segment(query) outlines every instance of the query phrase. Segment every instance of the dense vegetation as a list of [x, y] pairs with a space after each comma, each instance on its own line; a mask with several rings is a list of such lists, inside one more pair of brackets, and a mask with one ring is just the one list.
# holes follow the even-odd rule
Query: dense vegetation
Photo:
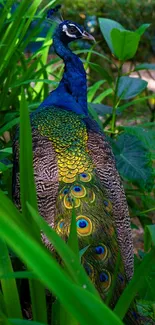
[[[69, 242], [67, 246], [46, 223], [38, 216], [32, 165], [32, 149], [29, 115], [58, 83], [62, 76], [63, 66], [61, 60], [52, 53], [52, 35], [54, 27], [45, 21], [46, 10], [57, 3], [57, 0], [47, 1], [35, 0], [31, 2], [24, 0], [16, 2], [12, 0], [3, 0], [0, 4], [0, 46], [1, 50], [0, 63], [0, 208], [0, 279], [1, 283], [0, 300], [0, 319], [3, 324], [28, 324], [22, 318], [21, 308], [26, 308], [23, 284], [25, 277], [29, 281], [33, 320], [47, 324], [47, 313], [52, 314], [46, 306], [45, 293], [45, 288], [49, 289], [57, 298], [52, 311], [53, 324], [66, 324], [63, 318], [68, 316], [68, 324], [100, 324], [104, 314], [104, 324], [122, 324], [122, 320], [132, 300], [136, 296], [139, 309], [144, 315], [148, 315], [155, 319], [154, 299], [155, 279], [155, 252], [154, 248], [155, 238], [154, 214], [155, 206], [154, 164], [155, 154], [155, 121], [155, 96], [152, 91], [147, 88], [147, 82], [141, 78], [141, 71], [148, 71], [149, 76], [155, 68], [153, 61], [154, 47], [154, 40], [151, 26], [147, 25], [153, 20], [154, 7], [151, 3], [145, 6], [144, 1], [120, 1], [109, 1], [99, 4], [96, 8], [96, 1], [89, 1], [87, 18], [84, 9], [85, 1], [76, 1], [72, 8], [71, 2], [67, 0], [64, 15], [80, 22], [85, 18], [89, 29], [93, 28], [97, 41], [93, 46], [79, 42], [74, 49], [80, 56], [84, 63], [88, 76], [88, 98], [90, 114], [96, 119], [105, 132], [113, 148], [118, 168], [124, 183], [132, 220], [132, 226], [136, 235], [135, 273], [134, 277], [120, 298], [115, 308], [115, 314], [110, 311], [105, 304], [101, 303], [95, 289], [89, 280], [79, 262], [79, 254], [76, 241], [71, 238], [76, 238], [75, 216], [73, 212], [72, 223]], [[21, 192], [22, 214], [13, 205], [11, 196], [12, 170], [12, 138], [16, 125], [20, 122], [20, 176]], [[39, 234], [41, 228], [55, 247], [65, 265], [65, 272], [50, 255], [41, 243]], [[144, 233], [145, 242], [138, 246], [139, 233]], [[31, 317], [31, 312], [27, 306], [26, 316]], [[137, 72], [137, 79], [129, 75]], [[127, 23], [124, 16], [128, 17]], [[85, 308], [85, 313], [80, 312]], [[19, 260], [24, 262], [25, 267]], [[79, 273], [75, 272], [78, 268]]]

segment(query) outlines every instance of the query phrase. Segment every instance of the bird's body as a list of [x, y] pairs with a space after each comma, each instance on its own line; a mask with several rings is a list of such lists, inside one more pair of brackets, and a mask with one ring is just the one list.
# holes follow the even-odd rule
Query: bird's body
[[[83, 259], [86, 270], [99, 289], [104, 299], [111, 285], [118, 255], [118, 246], [114, 224], [111, 199], [110, 200], [97, 172], [95, 161], [95, 150], [97, 158], [100, 159], [97, 138], [93, 144], [91, 137], [96, 134], [89, 132], [86, 123], [80, 116], [75, 113], [53, 107], [43, 109], [32, 116], [32, 122], [34, 129], [38, 134], [38, 138], [40, 142], [40, 147], [43, 146], [43, 153], [45, 144], [51, 143], [54, 150], [55, 160], [55, 166], [51, 166], [52, 175], [49, 171], [49, 156], [44, 154], [44, 158], [38, 155], [38, 150], [36, 158], [37, 160], [34, 168], [37, 187], [38, 199], [39, 206], [41, 213], [52, 227], [66, 240], [69, 233], [73, 206], [75, 209], [77, 224], [77, 231], [79, 238], [80, 249], [90, 245], [85, 254]], [[124, 270], [123, 264], [121, 262], [117, 280], [119, 284], [116, 287], [119, 294], [123, 288], [127, 280]], [[55, 194], [55, 202], [53, 202], [54, 211], [50, 211], [51, 203], [50, 198], [44, 197], [45, 193], [49, 195], [51, 191], [51, 184], [54, 188]], [[106, 143], [106, 145], [105, 150], [109, 156], [108, 147]], [[41, 141], [42, 137], [48, 141], [45, 143]], [[94, 144], [94, 152], [90, 151]], [[117, 300], [118, 294], [115, 294], [115, 300]], [[98, 133], [99, 139], [102, 135]], [[45, 238], [46, 245], [49, 245]], [[44, 198], [46, 204], [43, 204]], [[107, 281], [103, 281], [106, 277]], [[54, 178], [56, 182], [53, 182]]]
[[[133, 249], [129, 215], [125, 196], [115, 164], [114, 158], [110, 147], [104, 135], [95, 121], [88, 115], [87, 104], [87, 95], [86, 74], [81, 61], [69, 48], [67, 38], [73, 23], [65, 20], [58, 28], [54, 36], [54, 47], [57, 54], [64, 60], [65, 68], [63, 77], [57, 89], [51, 93], [35, 112], [31, 114], [34, 171], [38, 202], [40, 213], [47, 221], [64, 239], [68, 237], [72, 208], [75, 208], [80, 249], [90, 245], [83, 257], [83, 263], [87, 272], [97, 287], [103, 299], [105, 299], [113, 283], [114, 274], [120, 250], [121, 260], [119, 267], [111, 305], [114, 306], [120, 294], [133, 274]], [[14, 158], [16, 165], [16, 171], [14, 175], [13, 194], [16, 205], [20, 207], [20, 198], [18, 160], [19, 151], [18, 138], [14, 143]], [[139, 324], [138, 320], [130, 313], [128, 324]], [[43, 238], [44, 242], [48, 246], [47, 238]], [[81, 29], [82, 35], [89, 35]], [[67, 34], [62, 38], [63, 32]], [[79, 25], [77, 27], [79, 33]]]

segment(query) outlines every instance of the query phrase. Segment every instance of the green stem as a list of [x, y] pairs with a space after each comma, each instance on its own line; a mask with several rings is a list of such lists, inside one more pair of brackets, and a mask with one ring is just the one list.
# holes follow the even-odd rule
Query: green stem
[[114, 92], [113, 108], [112, 114], [111, 129], [111, 133], [115, 133], [116, 116], [116, 110], [119, 104], [120, 100], [118, 102], [117, 98], [117, 94], [119, 82], [120, 76], [121, 78], [122, 71], [122, 67], [124, 63], [125, 62], [120, 62], [120, 66], [118, 68], [118, 76], [116, 82], [116, 84]]
[[138, 214], [139, 216], [149, 212], [151, 212], [155, 210], [155, 206], [154, 208], [149, 208], [151, 209], [145, 210], [143, 211]]

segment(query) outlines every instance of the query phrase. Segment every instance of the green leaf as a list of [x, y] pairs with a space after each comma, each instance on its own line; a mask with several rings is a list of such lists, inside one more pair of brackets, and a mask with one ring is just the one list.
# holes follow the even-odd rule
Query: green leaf
[[101, 92], [101, 94], [96, 97], [93, 101], [94, 104], [99, 103], [101, 103], [102, 102], [104, 98], [113, 93], [113, 89], [111, 88], [107, 89], [105, 91]]
[[136, 33], [131, 31], [125, 30], [120, 30], [115, 28], [111, 30], [111, 38], [114, 51], [113, 52], [118, 59], [122, 61], [125, 61], [130, 59], [133, 58], [137, 50], [140, 38], [140, 36]]
[[145, 228], [145, 232], [144, 243], [145, 251], [148, 251], [153, 243], [154, 247], [155, 245], [155, 225], [147, 225]]
[[25, 271], [18, 271], [20, 272], [16, 271], [18, 272], [10, 272], [0, 275], [0, 279], [33, 279], [35, 278], [36, 280], [36, 276], [33, 272]]
[[49, 226], [42, 217], [40, 217], [38, 213], [27, 203], [30, 212], [32, 216], [36, 221], [45, 234], [49, 240], [53, 245], [58, 253], [62, 259], [68, 272], [74, 280], [74, 281], [82, 286], [84, 282], [86, 285], [88, 290], [98, 297], [98, 294], [95, 288], [80, 263], [79, 256], [77, 257], [69, 247], [64, 242], [61, 237], [59, 237], [55, 230], [50, 227]]
[[11, 129], [11, 128], [19, 123], [19, 117], [18, 117], [14, 118], [14, 119], [10, 121], [6, 124], [0, 129], [0, 136], [6, 131]]
[[7, 310], [5, 304], [4, 297], [0, 289], [0, 312], [4, 314], [5, 315], [7, 315]]
[[103, 126], [101, 120], [100, 120], [96, 111], [93, 107], [92, 104], [89, 104], [88, 106], [88, 110], [93, 119], [96, 120], [96, 121], [99, 125], [101, 129], [102, 130], [103, 130]]
[[0, 323], [3, 325], [11, 325], [10, 321], [9, 321], [5, 315], [1, 312], [1, 309], [0, 312]]
[[115, 154], [117, 167], [120, 173], [124, 178], [134, 182], [138, 183], [140, 187], [145, 188], [152, 186], [153, 178], [152, 169], [150, 166], [151, 163], [150, 156], [147, 150], [141, 141], [135, 136], [124, 133], [119, 136], [118, 136], [116, 141], [112, 143], [114, 154]]
[[95, 71], [102, 76], [102, 78], [106, 80], [110, 86], [111, 86], [111, 85], [113, 81], [113, 79], [107, 70], [105, 69], [100, 65], [96, 63], [89, 62], [89, 66]]
[[147, 86], [148, 83], [145, 81], [139, 78], [135, 78], [126, 76], [123, 76], [119, 78], [117, 92], [117, 96], [122, 99], [126, 100], [134, 97], [141, 93]]
[[87, 97], [88, 102], [91, 102], [93, 99], [96, 93], [99, 89], [105, 82], [105, 80], [100, 80], [98, 81], [93, 84], [93, 86], [89, 87]]
[[87, 247], [82, 248], [79, 252], [80, 259], [81, 261], [82, 256], [83, 256], [90, 246], [90, 245], [85, 246]]
[[125, 29], [122, 25], [115, 21], [110, 19], [104, 18], [99, 18], [99, 23], [101, 31], [110, 49], [112, 53], [114, 53], [113, 42], [112, 44], [111, 33], [112, 29], [116, 28], [120, 30], [125, 30]]
[[[22, 89], [20, 108], [20, 189], [21, 199], [22, 211], [24, 215], [27, 220], [30, 218], [28, 210], [27, 211], [26, 201], [29, 201], [32, 206], [36, 209], [37, 209], [37, 202], [35, 186], [34, 180], [33, 169], [32, 143], [32, 139], [30, 122], [28, 109], [28, 105], [26, 101], [24, 92]], [[37, 228], [35, 223], [33, 228]], [[27, 173], [24, 172], [27, 170]], [[38, 229], [38, 233], [39, 235], [39, 231]]]
[[0, 242], [0, 281], [2, 289], [5, 305], [7, 311], [7, 315], [10, 317], [17, 317], [22, 318], [22, 313], [20, 303], [17, 286], [15, 279], [3, 279], [2, 280], [1, 275], [9, 273], [13, 273], [13, 270], [11, 262], [6, 244], [3, 240], [1, 237]]
[[[35, 222], [31, 217], [27, 208], [26, 201], [29, 201], [32, 206], [37, 210], [37, 202], [33, 171], [33, 167], [32, 144], [32, 139], [30, 122], [27, 102], [26, 101], [24, 92], [22, 89], [20, 108], [20, 190], [22, 211], [24, 218], [30, 222], [31, 226], [35, 236], [40, 243], [41, 241], [39, 228]], [[46, 322], [47, 318], [46, 313], [46, 305], [45, 290], [41, 283], [36, 280], [29, 280], [29, 283], [32, 303], [32, 307], [34, 320]]]
[[13, 165], [11, 164], [6, 165], [1, 162], [0, 163], [0, 172], [4, 172], [11, 168], [12, 168]]
[[78, 242], [77, 231], [76, 218], [75, 211], [76, 210], [72, 209], [72, 218], [71, 222], [70, 231], [69, 235], [68, 242], [67, 242], [69, 247], [73, 250], [74, 253], [78, 258], [79, 254], [79, 247]]
[[[86, 290], [84, 282], [83, 288], [74, 284], [72, 280], [68, 276], [62, 269], [45, 247], [34, 238], [29, 230], [25, 231], [24, 220], [22, 217], [20, 221], [16, 223], [17, 217], [13, 206], [10, 201], [6, 198], [2, 192], [0, 192], [0, 198], [2, 203], [0, 206], [0, 235], [6, 240], [8, 244], [16, 253], [40, 279], [44, 285], [46, 287], [52, 291], [55, 296], [56, 295], [66, 310], [70, 312], [73, 316], [82, 325], [101, 325], [104, 319], [105, 325], [114, 324], [122, 325], [122, 323], [116, 315], [103, 303], [91, 293]], [[6, 202], [12, 207], [10, 211], [6, 206]], [[86, 312], [80, 312], [84, 310]]]
[[11, 155], [12, 153], [12, 148], [10, 147], [6, 148], [5, 148], [1, 150], [0, 151], [0, 160], [1, 160]]
[[155, 251], [153, 248], [143, 259], [143, 260], [139, 267], [138, 266], [133, 277], [130, 281], [128, 285], [125, 289], [118, 301], [114, 309], [115, 313], [122, 319], [123, 319], [125, 314], [129, 307], [132, 301], [139, 290], [143, 285], [145, 280], [145, 278], [149, 273], [152, 266], [155, 262]]
[[88, 105], [95, 110], [99, 115], [103, 116], [107, 114], [112, 114], [112, 112], [113, 108], [110, 106], [102, 104], [96, 104], [92, 103]]
[[136, 30], [136, 34], [137, 32], [141, 37], [143, 35], [145, 31], [150, 25], [151, 24], [143, 24]]
[[155, 152], [155, 132], [153, 130], [149, 130], [146, 128], [138, 126], [124, 126], [120, 128], [126, 132], [124, 133], [134, 135], [141, 141], [142, 141], [145, 148], [150, 150], [151, 152]]
[[[118, 113], [123, 112], [126, 108], [131, 106], [134, 105], [135, 105], [140, 102], [147, 101], [145, 100], [155, 98], [155, 94], [152, 95], [146, 96], [144, 96], [142, 97], [128, 102], [123, 105], [119, 106], [117, 110]], [[153, 123], [154, 122], [151, 122], [151, 126]]]
[[[72, 218], [71, 223], [69, 236], [67, 244], [71, 249], [74, 252], [75, 256], [79, 258], [79, 249], [77, 233], [76, 217], [75, 213], [75, 209], [73, 207], [72, 212]], [[73, 318], [71, 314], [67, 311], [65, 309], [62, 305], [58, 303], [57, 306], [57, 314], [61, 315], [60, 316], [60, 325], [68, 324], [69, 325], [78, 325], [78, 324], [77, 320]], [[67, 270], [67, 268], [64, 269]], [[56, 319], [56, 314], [55, 317]]]
[[10, 323], [10, 324], [15, 325], [47, 325], [47, 324], [34, 321], [30, 320], [25, 320], [24, 318], [24, 320], [13, 318], [15, 319], [8, 319]]
[[155, 70], [155, 64], [147, 63], [141, 63], [143, 64], [136, 65], [134, 69], [134, 71], [143, 70]]

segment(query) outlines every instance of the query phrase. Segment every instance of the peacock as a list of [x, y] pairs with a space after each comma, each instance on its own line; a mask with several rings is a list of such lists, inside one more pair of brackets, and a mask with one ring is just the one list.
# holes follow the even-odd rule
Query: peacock
[[[31, 120], [33, 148], [33, 162], [38, 204], [40, 213], [65, 241], [68, 237], [73, 207], [76, 215], [77, 231], [80, 249], [89, 245], [83, 257], [82, 262], [87, 273], [97, 288], [104, 301], [113, 283], [113, 277], [119, 253], [121, 256], [114, 294], [111, 305], [113, 307], [133, 274], [133, 245], [128, 208], [124, 191], [111, 148], [104, 134], [97, 123], [88, 113], [86, 72], [79, 57], [71, 51], [69, 44], [73, 41], [84, 39], [93, 41], [94, 37], [84, 30], [82, 26], [69, 20], [64, 20], [58, 16], [59, 6], [48, 11], [47, 18], [58, 22], [53, 37], [53, 46], [56, 53], [64, 61], [64, 71], [62, 79], [59, 84], [30, 116]], [[16, 205], [20, 209], [19, 162], [19, 145], [18, 136], [15, 136], [13, 148], [14, 160], [13, 183], [13, 198]], [[141, 324], [133, 308], [126, 317], [126, 324]], [[52, 250], [47, 239], [43, 234], [43, 241], [48, 248]]]

